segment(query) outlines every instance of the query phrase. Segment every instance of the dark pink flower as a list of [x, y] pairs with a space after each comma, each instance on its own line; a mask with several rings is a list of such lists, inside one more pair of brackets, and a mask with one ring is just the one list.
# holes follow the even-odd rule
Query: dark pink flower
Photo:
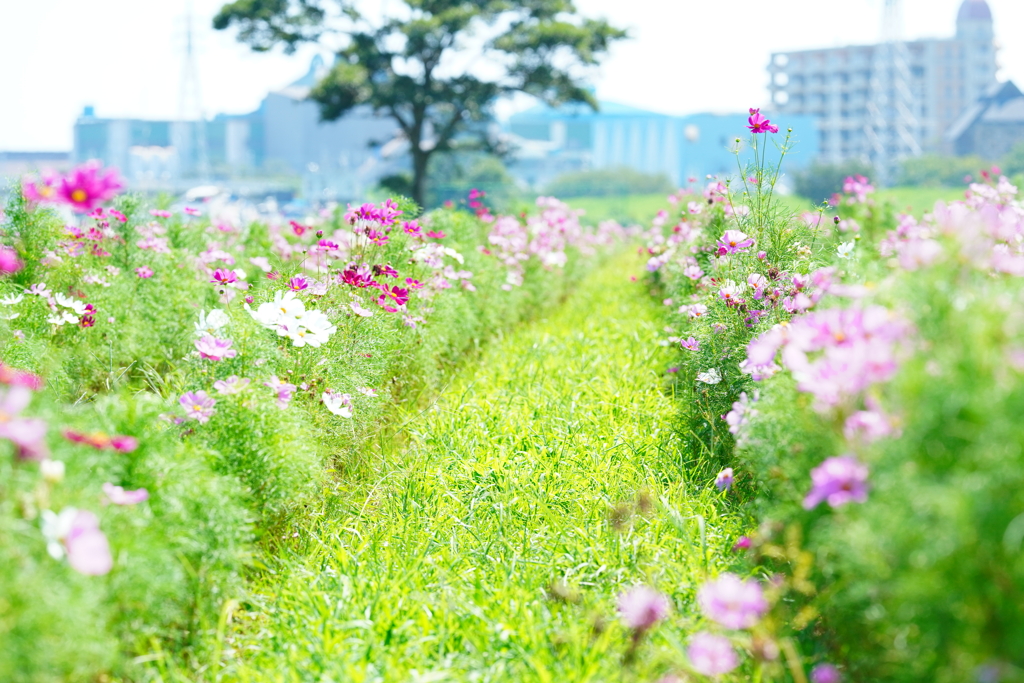
[[378, 276], [383, 275], [388, 276], [394, 278], [398, 278], [399, 276], [398, 272], [393, 268], [389, 265], [375, 265], [373, 269], [374, 274]]
[[290, 290], [298, 292], [307, 289], [309, 286], [309, 281], [302, 275], [291, 277], [288, 283], [288, 287]]
[[16, 252], [12, 248], [4, 246], [0, 246], [0, 273], [4, 273], [8, 274], [18, 272], [23, 268], [23, 264], [18, 257]]
[[811, 471], [812, 488], [805, 498], [803, 505], [805, 509], [812, 509], [824, 501], [834, 508], [853, 502], [864, 503], [867, 499], [867, 487], [868, 468], [851, 455], [828, 458]]
[[56, 199], [70, 205], [76, 212], [87, 213], [93, 210], [101, 203], [109, 200], [115, 196], [124, 186], [115, 169], [107, 169], [104, 173], [100, 162], [93, 160], [86, 163], [73, 170], [69, 175], [61, 179], [56, 194]]
[[671, 608], [671, 604], [667, 596], [647, 586], [636, 586], [619, 595], [618, 602], [618, 612], [624, 624], [635, 631], [640, 632], [645, 632], [667, 616]]
[[170, 211], [154, 209], [149, 211], [152, 216], [160, 218], [169, 218], [173, 215]]
[[306, 226], [300, 224], [293, 220], [289, 222], [295, 235], [302, 236], [309, 228]]
[[200, 210], [190, 207], [184, 207], [183, 210], [184, 213], [191, 216], [200, 216], [203, 214]]
[[748, 119], [748, 127], [752, 133], [756, 134], [761, 133], [779, 133], [778, 127], [771, 124], [770, 120], [766, 118], [760, 113], [759, 109], [750, 109], [750, 115]]
[[741, 550], [745, 550], [750, 548], [752, 546], [752, 542], [750, 538], [746, 536], [741, 536], [733, 546], [733, 551], [737, 552]]
[[12, 386], [19, 386], [36, 391], [42, 389], [44, 385], [43, 379], [39, 376], [28, 371], [13, 368], [0, 362], [0, 384]]
[[409, 221], [402, 224], [403, 229], [407, 234], [416, 236], [420, 236], [422, 229], [415, 221]]
[[441, 231], [427, 231], [426, 235], [428, 238], [435, 239], [444, 239], [447, 235]]
[[238, 278], [235, 272], [233, 270], [223, 269], [216, 269], [212, 275], [210, 282], [212, 283], [224, 285], [229, 285], [237, 282]]
[[138, 439], [134, 437], [125, 435], [115, 435], [109, 438], [110, 447], [114, 450], [121, 453], [127, 453], [132, 452], [138, 448]]
[[379, 298], [378, 303], [382, 306], [386, 306], [398, 307], [404, 305], [409, 300], [409, 290], [407, 289], [398, 287], [397, 285], [390, 287], [381, 284], [380, 288], [383, 293]]
[[142, 279], [146, 279], [154, 277], [154, 271], [148, 266], [142, 266], [134, 270], [138, 278]]

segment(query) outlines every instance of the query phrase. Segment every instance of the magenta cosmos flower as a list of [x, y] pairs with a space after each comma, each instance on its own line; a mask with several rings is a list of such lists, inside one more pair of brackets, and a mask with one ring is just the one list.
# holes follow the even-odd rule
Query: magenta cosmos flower
[[203, 424], [209, 421], [215, 412], [214, 407], [217, 402], [204, 391], [197, 392], [187, 392], [180, 397], [179, 402], [186, 412], [186, 419], [194, 419]]
[[155, 272], [148, 266], [142, 266], [134, 270], [137, 276], [141, 279], [145, 279], [152, 278]]
[[699, 673], [708, 676], [718, 676], [730, 672], [739, 665], [738, 657], [729, 640], [722, 636], [703, 632], [695, 635], [691, 638], [687, 651], [687, 655], [693, 668]]
[[812, 669], [810, 679], [812, 683], [840, 683], [841, 679], [841, 675], [838, 669], [834, 666], [830, 664], [825, 663], [817, 665]]
[[735, 629], [746, 629], [755, 626], [769, 607], [759, 583], [754, 580], [742, 580], [732, 573], [724, 573], [716, 579], [705, 584], [698, 592], [698, 601], [705, 615], [726, 628]]
[[8, 274], [17, 272], [21, 270], [23, 265], [14, 249], [0, 245], [0, 273], [6, 273]]
[[57, 187], [56, 199], [71, 206], [76, 212], [85, 213], [91, 212], [101, 204], [113, 198], [124, 186], [115, 169], [108, 169], [104, 171], [99, 161], [92, 160], [78, 167], [62, 179]]
[[824, 501], [834, 508], [853, 502], [864, 503], [867, 498], [867, 486], [868, 468], [851, 455], [831, 457], [811, 471], [812, 488], [805, 498], [803, 505], [805, 509], [812, 509]]
[[647, 586], [636, 586], [621, 594], [618, 599], [618, 612], [624, 624], [635, 631], [644, 632], [666, 617], [670, 611], [671, 605], [668, 597]]
[[717, 243], [720, 255], [740, 253], [754, 245], [754, 240], [741, 231], [735, 230], [726, 230], [720, 238]]
[[749, 111], [750, 115], [748, 119], [748, 127], [752, 133], [779, 133], [778, 127], [771, 124], [770, 120], [765, 117], [761, 114], [759, 109], [751, 108]]
[[230, 348], [234, 342], [230, 340], [219, 339], [210, 335], [206, 335], [193, 343], [202, 358], [218, 361], [228, 358], [233, 358], [237, 356], [237, 351]]
[[680, 340], [680, 344], [682, 348], [687, 350], [694, 351], [698, 351], [700, 347], [698, 339], [697, 340], [692, 336], [684, 340]]

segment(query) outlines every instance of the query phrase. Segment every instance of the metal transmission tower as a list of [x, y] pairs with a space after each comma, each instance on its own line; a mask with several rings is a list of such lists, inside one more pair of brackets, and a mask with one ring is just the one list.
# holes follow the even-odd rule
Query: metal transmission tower
[[207, 180], [209, 175], [209, 164], [204, 113], [202, 109], [198, 62], [196, 58], [193, 30], [193, 16], [190, 4], [185, 19], [185, 34], [184, 59], [179, 99], [178, 120], [183, 123], [194, 122], [195, 138], [193, 142], [195, 149], [196, 170], [201, 180]]
[[909, 54], [903, 40], [902, 21], [902, 0], [884, 0], [882, 27], [882, 40], [875, 50], [868, 104], [868, 121], [865, 132], [867, 144], [866, 155], [874, 168], [877, 181], [882, 185], [890, 184], [900, 161], [908, 157], [920, 155], [921, 149], [918, 139], [919, 123], [913, 111], [913, 96], [910, 84]]

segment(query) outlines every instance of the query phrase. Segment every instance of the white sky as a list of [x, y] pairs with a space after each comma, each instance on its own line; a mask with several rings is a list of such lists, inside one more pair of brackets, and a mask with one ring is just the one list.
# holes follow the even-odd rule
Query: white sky
[[[269, 89], [281, 87], [304, 73], [313, 52], [308, 49], [293, 55], [253, 53], [230, 33], [213, 31], [209, 24], [221, 0], [0, 0], [0, 150], [67, 150], [72, 146], [72, 125], [84, 105], [91, 104], [102, 117], [172, 118], [178, 115], [186, 8], [191, 3], [195, 18], [204, 112], [240, 113], [254, 110]], [[634, 39], [616, 47], [602, 69], [597, 84], [599, 98], [672, 114], [706, 111], [741, 111], [764, 103], [767, 97], [765, 68], [771, 51], [875, 42], [880, 32], [881, 0], [575, 0], [583, 14], [605, 17], [630, 30]], [[995, 16], [997, 37], [1001, 45], [1002, 77], [1024, 82], [1024, 41], [1012, 41], [1013, 30], [1024, 26], [1024, 0], [988, 0]], [[952, 36], [959, 0], [905, 0], [906, 37]], [[378, 6], [389, 0], [365, 0]]]

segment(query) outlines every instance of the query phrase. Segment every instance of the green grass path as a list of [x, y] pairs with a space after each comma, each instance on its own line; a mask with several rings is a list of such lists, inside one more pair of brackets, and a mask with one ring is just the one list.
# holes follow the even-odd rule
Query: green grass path
[[[704, 473], [690, 482], [673, 424], [678, 405], [665, 391], [664, 370], [671, 355], [656, 342], [664, 336], [658, 305], [630, 275], [642, 273], [639, 260], [626, 254], [591, 274], [570, 299], [552, 314], [493, 343], [478, 360], [463, 369], [437, 402], [420, 416], [407, 415], [409, 438], [378, 453], [376, 472], [353, 490], [337, 493], [318, 523], [301, 531], [257, 585], [253, 601], [236, 616], [217, 672], [223, 680], [282, 681], [654, 681], [679, 662], [678, 645], [694, 627], [693, 596], [705, 573], [730, 560], [732, 544], [745, 530]], [[630, 636], [615, 618], [615, 595], [639, 582], [651, 585], [673, 597], [674, 617], [643, 643], [634, 663], [622, 664]]]

